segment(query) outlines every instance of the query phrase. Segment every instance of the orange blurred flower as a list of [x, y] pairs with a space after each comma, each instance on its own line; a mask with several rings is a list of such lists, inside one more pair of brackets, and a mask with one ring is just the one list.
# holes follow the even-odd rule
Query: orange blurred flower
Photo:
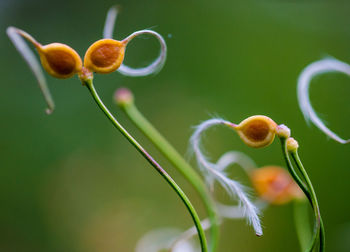
[[261, 168], [253, 170], [250, 175], [252, 183], [258, 195], [263, 199], [267, 201], [272, 204], [284, 204], [289, 202], [294, 199], [304, 197], [303, 193], [299, 187], [292, 178], [286, 170], [280, 167], [276, 166], [266, 166]]

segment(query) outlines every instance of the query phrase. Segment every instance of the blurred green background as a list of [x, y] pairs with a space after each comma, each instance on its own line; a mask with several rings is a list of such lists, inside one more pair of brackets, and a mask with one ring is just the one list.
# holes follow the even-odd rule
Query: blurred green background
[[[101, 38], [106, 12], [114, 3], [123, 6], [116, 27], [116, 38], [121, 39], [137, 29], [151, 28], [164, 35], [168, 46], [168, 58], [164, 69], [156, 76], [137, 78], [124, 77], [117, 73], [95, 76], [96, 87], [107, 104], [121, 121], [160, 162], [187, 192], [203, 217], [205, 212], [195, 192], [132, 125], [112, 101], [112, 96], [117, 87], [126, 86], [134, 92], [138, 107], [175, 146], [182, 153], [186, 154], [192, 126], [217, 114], [236, 123], [253, 114], [264, 114], [291, 127], [293, 136], [300, 142], [300, 154], [317, 191], [327, 233], [327, 251], [350, 252], [349, 147], [331, 141], [314, 127], [307, 126], [299, 109], [296, 96], [296, 80], [302, 68], [311, 62], [329, 55], [350, 63], [350, 3], [346, 1], [297, 0], [293, 1], [231, 1], [227, 0], [209, 1], [120, 0], [93, 1], [0, 0], [0, 7], [0, 71], [1, 75], [0, 172], [0, 252], [36, 252], [40, 251], [91, 252], [133, 251], [135, 244], [142, 235], [155, 228], [172, 226], [184, 229], [191, 226], [192, 222], [181, 201], [153, 169], [111, 125], [93, 102], [86, 88], [82, 87], [77, 77], [65, 81], [46, 76], [58, 107], [50, 117], [44, 114], [45, 104], [32, 74], [7, 37], [5, 31], [6, 27], [12, 25], [27, 31], [43, 44], [58, 42], [70, 44], [82, 57], [90, 44]], [[243, 220], [225, 222], [221, 228], [220, 251], [298, 251], [291, 205], [267, 208], [263, 214], [264, 236], [258, 239]], [[311, 98], [315, 108], [341, 136], [349, 137], [350, 115], [350, 79], [340, 74], [329, 74], [315, 80], [311, 88]], [[270, 164], [284, 165], [278, 141], [268, 148], [255, 150], [245, 147], [236, 135], [226, 129], [219, 129], [208, 134], [206, 146], [214, 160], [227, 150], [240, 150], [248, 154], [261, 166]], [[158, 54], [158, 44], [152, 39], [137, 39], [128, 47], [125, 62], [133, 66], [144, 66]], [[248, 182], [237, 173], [234, 177]]]

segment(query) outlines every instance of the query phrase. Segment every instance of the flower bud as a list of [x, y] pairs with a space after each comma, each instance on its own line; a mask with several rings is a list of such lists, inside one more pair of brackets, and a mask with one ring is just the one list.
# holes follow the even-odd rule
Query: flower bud
[[282, 124], [280, 125], [278, 125], [276, 129], [276, 135], [279, 137], [284, 138], [286, 139], [290, 137], [291, 133], [291, 131], [286, 125]]
[[117, 70], [123, 62], [125, 50], [125, 43], [116, 40], [110, 39], [101, 39], [92, 44], [88, 49], [85, 55], [84, 60], [84, 66], [90, 70], [97, 73], [110, 73]]
[[132, 92], [129, 89], [125, 88], [119, 88], [115, 93], [114, 95], [114, 99], [116, 103], [120, 106], [124, 106], [129, 105], [133, 103], [134, 99]]
[[257, 148], [264, 147], [272, 143], [274, 139], [276, 131], [277, 124], [273, 120], [268, 117], [260, 115], [255, 115], [257, 116], [252, 116], [244, 120], [238, 125], [234, 127], [237, 131], [244, 143], [251, 147]]
[[289, 202], [294, 199], [303, 197], [303, 193], [286, 170], [280, 167], [276, 166], [266, 166], [255, 170], [251, 173], [251, 177], [252, 183], [258, 195], [263, 199], [273, 204], [284, 204]]
[[296, 152], [299, 147], [299, 146], [298, 142], [294, 139], [295, 138], [289, 137], [286, 142], [287, 146], [287, 150], [290, 152]]
[[64, 44], [58, 43], [53, 43], [43, 46], [36, 46], [39, 53], [42, 65], [47, 72], [51, 75], [58, 78], [68, 78], [72, 76], [76, 73], [81, 71], [82, 67], [82, 61], [80, 57], [75, 50], [68, 46]]

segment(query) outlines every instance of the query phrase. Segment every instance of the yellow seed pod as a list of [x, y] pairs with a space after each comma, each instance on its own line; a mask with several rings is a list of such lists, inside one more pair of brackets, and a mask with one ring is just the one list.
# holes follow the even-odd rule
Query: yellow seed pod
[[277, 124], [273, 120], [268, 117], [260, 115], [255, 115], [257, 116], [252, 116], [244, 120], [238, 125], [234, 127], [237, 131], [244, 143], [251, 147], [257, 148], [264, 147], [272, 143], [274, 139], [276, 131]]
[[303, 193], [286, 170], [280, 167], [276, 166], [267, 166], [254, 170], [250, 175], [253, 186], [260, 197], [265, 200], [272, 204], [276, 204], [278, 205], [287, 203], [294, 199], [303, 197]]
[[44, 46], [38, 45], [36, 47], [39, 53], [41, 62], [45, 70], [51, 75], [58, 78], [68, 78], [81, 71], [82, 67], [82, 61], [80, 57], [75, 50], [68, 46], [64, 44], [58, 43], [52, 43]]
[[101, 39], [92, 44], [88, 49], [85, 55], [84, 60], [84, 66], [88, 69], [94, 72], [104, 74], [113, 72], [119, 68], [122, 63], [124, 58], [125, 48], [126, 44], [120, 41], [115, 40], [111, 39]]

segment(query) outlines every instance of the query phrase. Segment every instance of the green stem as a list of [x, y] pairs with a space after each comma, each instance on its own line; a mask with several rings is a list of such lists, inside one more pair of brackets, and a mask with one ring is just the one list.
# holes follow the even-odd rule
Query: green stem
[[203, 201], [206, 208], [211, 225], [210, 234], [211, 234], [210, 251], [214, 252], [217, 248], [219, 233], [218, 222], [219, 224], [218, 216], [216, 212], [214, 203], [204, 183], [200, 177], [188, 163], [184, 159], [177, 151], [155, 128], [139, 111], [133, 102], [129, 102], [125, 103], [119, 103], [120, 106], [125, 112], [130, 119], [143, 133], [158, 149], [178, 170], [192, 185], [196, 190]]
[[294, 200], [293, 204], [294, 220], [297, 234], [300, 245], [302, 251], [307, 251], [308, 245], [309, 245], [309, 241], [312, 237], [311, 236], [309, 224], [308, 206], [308, 202], [304, 200], [302, 200], [296, 199], [298, 200]]
[[311, 201], [311, 198], [310, 193], [307, 187], [304, 182], [303, 182], [295, 171], [293, 167], [290, 159], [289, 156], [286, 144], [286, 139], [282, 137], [280, 139], [281, 142], [282, 152], [287, 165], [288, 170], [293, 178], [310, 201]]
[[320, 221], [318, 217], [318, 214], [314, 199], [312, 195], [309, 190], [308, 185], [305, 185], [303, 181], [300, 178], [294, 169], [290, 159], [288, 149], [287, 150], [286, 138], [280, 137], [280, 139], [282, 147], [282, 152], [287, 165], [287, 167], [291, 175], [302, 190], [307, 197], [314, 211], [315, 217], [314, 233], [312, 238], [312, 242], [310, 247], [307, 251], [311, 252], [315, 249], [316, 243], [319, 237], [320, 227]]
[[291, 155], [297, 166], [300, 172], [303, 176], [309, 189], [315, 210], [316, 215], [316, 219], [318, 223], [320, 230], [319, 229], [320, 235], [320, 251], [325, 251], [325, 232], [323, 223], [320, 212], [319, 205], [317, 199], [317, 197], [310, 179], [301, 161], [297, 151], [293, 151], [292, 150]]
[[194, 208], [189, 200], [185, 194], [172, 178], [166, 172], [152, 157], [123, 127], [113, 116], [103, 103], [96, 91], [94, 87], [92, 79], [85, 79], [87, 80], [82, 80], [83, 84], [87, 87], [94, 99], [97, 104], [102, 111], [112, 123], [127, 139], [147, 160], [168, 183], [176, 192], [186, 206], [191, 215], [197, 229], [201, 246], [202, 252], [207, 252], [207, 244], [205, 234], [200, 222], [200, 220]]

